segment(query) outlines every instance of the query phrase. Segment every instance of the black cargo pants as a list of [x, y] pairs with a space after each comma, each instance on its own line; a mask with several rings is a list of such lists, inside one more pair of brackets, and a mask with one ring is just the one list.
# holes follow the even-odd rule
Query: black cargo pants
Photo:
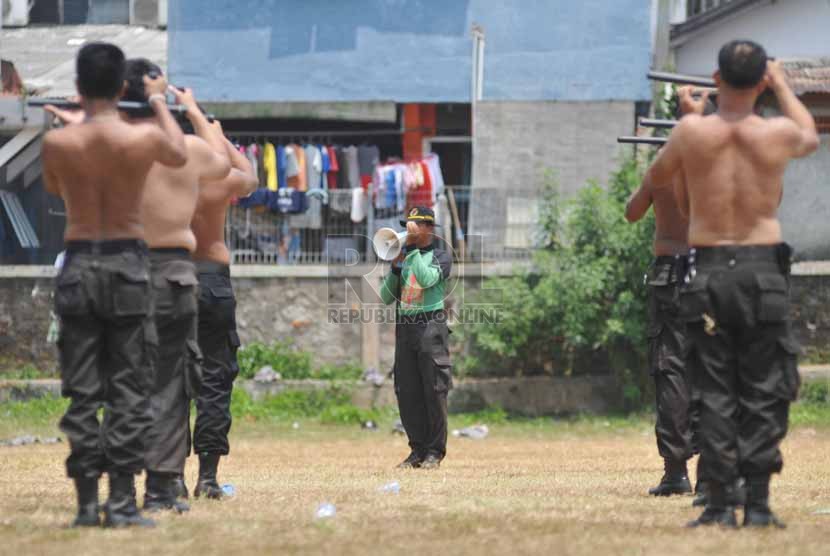
[[240, 343], [236, 328], [235, 312], [236, 304], [230, 278], [229, 266], [208, 262], [196, 262], [200, 289], [198, 305], [198, 342], [203, 357], [201, 390], [196, 400], [197, 414], [194, 435], [194, 451], [199, 454], [206, 453], [224, 455], [229, 453], [228, 433], [231, 427], [230, 405], [233, 383], [239, 371], [236, 357]]
[[[145, 463], [144, 439], [151, 422], [149, 395], [152, 382], [152, 362], [157, 341], [151, 308], [148, 259], [146, 245], [137, 239], [99, 242], [77, 241], [67, 242], [65, 263], [56, 280], [55, 309], [61, 320], [61, 331], [58, 343], [63, 395], [72, 400], [59, 426], [69, 439], [70, 453], [66, 463], [68, 475], [73, 478], [98, 477], [104, 472], [119, 474], [137, 474], [143, 470]], [[103, 423], [99, 422], [97, 412], [103, 407]]]
[[153, 416], [153, 423], [148, 434], [146, 452], [147, 470], [159, 473], [182, 473], [190, 448], [190, 428], [189, 417], [190, 399], [196, 398], [201, 382], [201, 354], [197, 340], [197, 291], [198, 283], [195, 266], [187, 249], [150, 249], [151, 276], [155, 321], [159, 342], [159, 347], [155, 367], [155, 378], [151, 395], [151, 408]]
[[411, 450], [423, 457], [431, 454], [442, 460], [446, 454], [447, 432], [447, 396], [452, 383], [448, 341], [449, 331], [446, 322], [446, 314], [442, 310], [410, 317], [401, 315], [396, 326], [396, 347], [394, 365], [394, 375], [395, 389], [402, 423], [407, 434]]
[[787, 431], [789, 403], [796, 398], [799, 386], [797, 363], [798, 346], [793, 338], [788, 317], [789, 303], [789, 247], [782, 244], [774, 246], [726, 246], [695, 249], [689, 255], [689, 282], [681, 292], [682, 315], [688, 324], [689, 347], [687, 361], [701, 396], [700, 432], [701, 438], [701, 470], [707, 479], [730, 485], [739, 476], [767, 475], [781, 470], [783, 464], [779, 446]]
[[690, 424], [690, 409], [691, 389], [684, 359], [685, 341], [685, 325], [680, 318], [678, 282], [683, 278], [683, 265], [679, 257], [661, 256], [656, 259], [647, 276], [649, 317], [648, 329], [649, 345], [649, 369], [655, 381], [657, 419], [655, 428], [658, 450], [661, 457], [669, 461], [683, 463], [693, 455], [692, 431]]

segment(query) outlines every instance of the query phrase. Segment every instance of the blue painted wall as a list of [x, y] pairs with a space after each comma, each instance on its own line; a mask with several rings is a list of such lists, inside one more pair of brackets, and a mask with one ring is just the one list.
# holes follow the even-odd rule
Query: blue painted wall
[[169, 3], [169, 72], [173, 81], [194, 87], [202, 99], [216, 101], [335, 101], [390, 100], [401, 102], [470, 102], [471, 46], [470, 28], [475, 21], [486, 30], [484, 99], [489, 100], [646, 100], [651, 95], [645, 75], [651, 62], [650, 5], [649, 0], [179, 0]]

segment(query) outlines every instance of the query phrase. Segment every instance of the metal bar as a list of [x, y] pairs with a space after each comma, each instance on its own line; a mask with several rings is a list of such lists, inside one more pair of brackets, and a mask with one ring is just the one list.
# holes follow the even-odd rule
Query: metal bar
[[[19, 131], [13, 138], [0, 148], [0, 167], [6, 166], [10, 162], [22, 151], [40, 136], [42, 130], [38, 127], [27, 127]], [[8, 182], [14, 178], [9, 177]]]
[[8, 191], [0, 191], [0, 198], [12, 223], [12, 226], [18, 238], [22, 248], [37, 248], [41, 246], [34, 230], [30, 223], [16, 194]]
[[617, 143], [632, 144], [664, 145], [669, 139], [662, 137], [649, 137], [627, 136], [621, 136], [617, 138]]
[[283, 137], [293, 139], [299, 136], [328, 137], [357, 136], [362, 136], [401, 135], [405, 130], [397, 129], [379, 130], [367, 130], [363, 131], [359, 130], [349, 131], [327, 131], [323, 130], [317, 131], [287, 131], [283, 132], [263, 131], [237, 131], [224, 130], [225, 134], [231, 138], [254, 137]]
[[[69, 109], [82, 109], [79, 103], [68, 101], [64, 99], [35, 98], [27, 100], [27, 106], [42, 107], [46, 105], [51, 105], [58, 108]], [[125, 111], [142, 110], [146, 110], [151, 109], [149, 103], [132, 101], [118, 101], [118, 108]], [[187, 110], [186, 106], [174, 104], [168, 104], [167, 106], [170, 111], [179, 114], [184, 114]]]
[[17, 153], [7, 164], [7, 179], [10, 182], [18, 178], [31, 164], [40, 159], [41, 148], [43, 140], [42, 136], [38, 135], [35, 140], [31, 142]]
[[0, 191], [0, 203], [4, 208], [18, 241], [23, 248], [29, 248], [28, 239], [23, 232], [18, 221], [17, 214], [14, 210], [9, 196], [13, 195], [6, 191]]
[[715, 88], [715, 83], [713, 79], [709, 78], [678, 74], [667, 72], [653, 71], [649, 71], [647, 77], [652, 80], [660, 81], [684, 85], [690, 85]]
[[670, 129], [676, 126], [678, 122], [675, 120], [653, 119], [649, 118], [640, 118], [639, 122], [639, 126], [644, 127], [648, 127], [662, 129]]

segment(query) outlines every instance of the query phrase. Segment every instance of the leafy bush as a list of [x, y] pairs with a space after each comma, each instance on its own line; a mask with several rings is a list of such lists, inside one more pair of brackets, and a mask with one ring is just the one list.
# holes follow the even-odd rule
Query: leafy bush
[[238, 351], [238, 360], [241, 378], [253, 378], [257, 371], [264, 366], [269, 365], [285, 379], [355, 380], [359, 380], [363, 373], [363, 368], [353, 363], [335, 364], [324, 364], [317, 368], [313, 366], [311, 354], [297, 348], [291, 340], [280, 341], [278, 340], [268, 345], [256, 342], [246, 345]]
[[35, 379], [54, 378], [56, 373], [45, 372], [29, 363], [5, 372], [0, 372], [0, 379], [17, 380], [30, 380]]
[[274, 396], [270, 396], [255, 402], [243, 388], [235, 388], [232, 393], [231, 410], [234, 417], [256, 420], [272, 419], [277, 420], [286, 420], [316, 418], [323, 424], [359, 424], [369, 420], [377, 421], [385, 416], [386, 410], [367, 410], [353, 406], [348, 389], [331, 387], [324, 390], [298, 391], [286, 391]]
[[499, 323], [478, 322], [465, 327], [462, 336], [468, 342], [470, 355], [461, 365], [462, 372], [472, 375], [503, 374], [505, 370], [514, 375], [552, 374], [565, 375], [612, 370], [624, 386], [622, 394], [633, 407], [640, 402], [649, 383], [646, 371], [646, 290], [641, 279], [652, 258], [653, 214], [634, 226], [624, 219], [625, 205], [630, 194], [641, 183], [642, 167], [635, 159], [627, 158], [612, 176], [606, 190], [596, 183], [589, 183], [571, 200], [561, 199], [555, 178], [549, 175], [545, 180], [540, 210], [544, 246], [535, 255], [532, 270], [522, 275], [489, 279], [483, 292], [510, 292], [503, 296]]
[[812, 382], [806, 382], [801, 385], [799, 396], [799, 401], [807, 404], [824, 405], [830, 404], [830, 382], [826, 381], [816, 381]]

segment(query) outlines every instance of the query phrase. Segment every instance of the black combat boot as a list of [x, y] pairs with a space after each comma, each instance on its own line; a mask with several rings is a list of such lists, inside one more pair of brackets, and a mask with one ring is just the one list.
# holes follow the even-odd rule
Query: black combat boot
[[731, 491], [733, 487], [728, 487], [722, 483], [714, 481], [707, 482], [708, 490], [708, 503], [703, 513], [695, 520], [688, 523], [686, 527], [695, 527], [713, 525], [720, 525], [725, 527], [736, 528], [737, 523], [734, 506], [731, 505], [734, 495]]
[[441, 457], [431, 453], [426, 456], [421, 464], [421, 469], [439, 469], [441, 462]]
[[186, 484], [184, 480], [183, 474], [178, 474], [174, 479], [173, 487], [175, 496], [178, 498], [186, 500], [189, 499], [189, 493]]
[[110, 488], [110, 494], [106, 504], [104, 526], [116, 528], [133, 526], [146, 527], [155, 527], [154, 521], [143, 517], [137, 507], [135, 497], [135, 483], [133, 474], [119, 474], [110, 472], [109, 476]]
[[781, 528], [787, 527], [771, 511], [768, 504], [769, 496], [769, 487], [770, 475], [754, 475], [747, 477], [746, 488], [746, 500], [743, 527], [768, 527], [771, 525]]
[[147, 472], [146, 487], [144, 499], [144, 511], [155, 512], [163, 510], [174, 510], [178, 513], [183, 513], [189, 511], [190, 507], [187, 503], [177, 500], [174, 481], [177, 475], [173, 474], [152, 472], [148, 470]]
[[216, 478], [220, 455], [216, 454], [204, 453], [206, 454], [199, 454], [199, 475], [197, 485], [194, 491], [194, 496], [198, 498], [202, 495], [210, 499], [220, 499], [224, 498], [224, 492], [218, 483]]
[[707, 482], [699, 480], [696, 483], [694, 490], [695, 497], [692, 503], [692, 507], [705, 507], [707, 502]]
[[78, 513], [71, 527], [95, 527], [101, 525], [99, 514], [100, 510], [98, 502], [98, 477], [92, 478], [85, 477], [74, 479], [77, 494], [78, 504]]
[[648, 493], [653, 496], [668, 496], [676, 494], [687, 494], [693, 492], [687, 474], [686, 462], [675, 462], [665, 458], [664, 463], [664, 474], [659, 484], [655, 487], [649, 489]]
[[417, 452], [413, 450], [406, 459], [396, 466], [401, 469], [412, 469], [421, 467], [424, 457]]

